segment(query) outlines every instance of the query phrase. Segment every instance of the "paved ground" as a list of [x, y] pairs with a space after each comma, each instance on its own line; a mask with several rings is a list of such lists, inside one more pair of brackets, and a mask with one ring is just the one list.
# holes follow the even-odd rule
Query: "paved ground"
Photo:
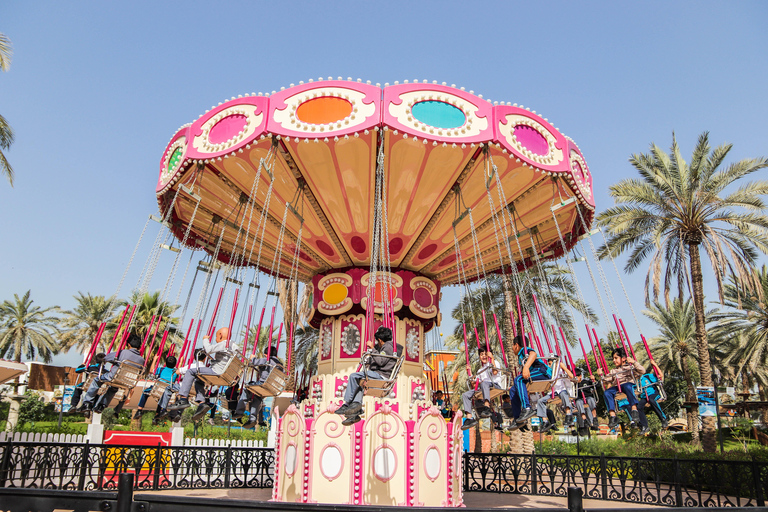
[[[464, 493], [464, 503], [466, 507], [473, 508], [548, 508], [567, 509], [567, 501], [565, 497], [536, 496], [516, 494], [500, 494], [476, 492]], [[272, 489], [185, 489], [162, 491], [140, 492], [136, 494], [150, 494], [175, 495], [193, 497], [267, 501], [271, 498]], [[584, 499], [583, 504], [584, 508], [589, 510], [609, 508], [614, 509], [631, 509], [654, 508], [650, 505], [598, 500]]]

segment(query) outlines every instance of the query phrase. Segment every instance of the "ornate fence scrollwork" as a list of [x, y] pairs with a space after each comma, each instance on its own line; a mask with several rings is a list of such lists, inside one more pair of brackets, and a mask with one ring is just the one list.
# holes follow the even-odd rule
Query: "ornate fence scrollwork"
[[753, 461], [725, 461], [579, 456], [465, 453], [464, 457], [465, 491], [479, 491], [501, 493], [535, 494], [549, 496], [566, 496], [568, 488], [574, 486], [581, 488], [585, 498], [659, 505], [671, 507], [740, 507], [765, 506], [765, 497], [768, 490], [768, 463]]
[[135, 474], [134, 485], [137, 490], [240, 487], [273, 487], [274, 450], [269, 448], [235, 447], [180, 447], [140, 446], [8, 442], [0, 444], [0, 486], [70, 490], [116, 490], [119, 473], [129, 471]]

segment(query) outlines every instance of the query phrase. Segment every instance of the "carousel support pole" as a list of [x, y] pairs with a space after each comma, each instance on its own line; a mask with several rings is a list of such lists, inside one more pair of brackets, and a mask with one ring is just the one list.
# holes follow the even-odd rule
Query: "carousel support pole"
[[165, 329], [163, 334], [155, 361], [152, 369], [153, 373], [156, 370], [160, 363], [167, 340], [167, 338], [169, 333], [167, 329]]
[[574, 373], [575, 371], [575, 366], [564, 332], [562, 326], [558, 326], [566, 353], [570, 362], [571, 369]]
[[530, 313], [527, 310], [526, 313], [531, 330], [531, 332], [536, 343], [537, 350], [539, 355], [543, 355], [543, 349], [540, 340], [539, 336], [535, 330], [535, 326], [532, 320]]
[[589, 372], [590, 375], [593, 375], [590, 362], [589, 361], [588, 356], [584, 348], [583, 342], [581, 338], [579, 338], [579, 342], [582, 350], [583, 355], [587, 365]]
[[184, 341], [182, 347], [180, 351], [180, 361], [178, 362], [178, 366], [181, 367], [185, 364], [185, 358], [188, 346], [189, 340], [189, 336], [194, 324], [194, 319], [191, 319], [189, 327], [186, 332]]
[[155, 344], [157, 333], [159, 332], [159, 328], [162, 321], [162, 316], [157, 317], [157, 322], [154, 329], [155, 329], [154, 334], [153, 332], [151, 343], [149, 348], [149, 352], [147, 352], [147, 357], [151, 356], [151, 351], [155, 348]]
[[134, 305], [131, 310], [128, 320], [125, 331], [122, 337], [118, 348], [118, 352], [122, 351], [127, 341], [128, 336], [130, 332], [130, 327], [137, 307], [138, 306]]

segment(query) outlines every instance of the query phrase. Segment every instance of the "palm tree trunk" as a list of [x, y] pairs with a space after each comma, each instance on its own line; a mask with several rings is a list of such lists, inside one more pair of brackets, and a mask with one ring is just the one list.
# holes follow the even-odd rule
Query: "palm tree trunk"
[[[681, 354], [681, 365], [683, 369], [684, 378], [687, 386], [686, 399], [687, 402], [691, 403], [696, 401], [696, 397], [695, 390], [690, 372], [690, 368], [688, 365], [687, 355]], [[698, 406], [686, 409], [686, 417], [688, 426], [688, 430], [692, 435], [692, 442], [696, 444], [700, 444], [700, 439], [696, 417], [698, 414]]]
[[[295, 325], [297, 322], [297, 313], [296, 315], [298, 292], [298, 281], [280, 280], [278, 288], [280, 304], [283, 310], [284, 322], [284, 331], [286, 334], [286, 342], [290, 341], [290, 327], [292, 322], [297, 329], [299, 327]], [[288, 374], [288, 382], [286, 386], [286, 390], [290, 391], [295, 389], [296, 384], [295, 379], [295, 374], [296, 358], [292, 357], [290, 366], [287, 370]], [[291, 347], [288, 345], [286, 352], [286, 358]]]
[[[713, 386], [706, 326], [702, 272], [698, 242], [688, 244], [691, 270], [692, 291], [694, 305], [698, 354], [698, 364], [702, 386]], [[716, 421], [714, 417], [703, 417], [702, 439], [704, 451], [714, 453], [716, 449]]]

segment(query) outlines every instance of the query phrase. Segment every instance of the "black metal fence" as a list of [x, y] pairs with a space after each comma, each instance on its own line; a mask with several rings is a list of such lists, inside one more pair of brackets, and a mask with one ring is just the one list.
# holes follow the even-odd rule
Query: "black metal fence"
[[116, 488], [119, 474], [129, 471], [135, 474], [134, 485], [136, 489], [149, 490], [188, 488], [208, 488], [273, 487], [274, 450], [268, 448], [234, 447], [176, 447], [38, 443], [7, 443], [0, 444], [0, 487], [14, 487], [71, 490], [111, 490]]
[[765, 507], [765, 497], [768, 492], [768, 463], [752, 461], [724, 461], [612, 457], [600, 456], [559, 456], [465, 453], [464, 458], [464, 490], [556, 496], [566, 496], [568, 488], [574, 486], [582, 489], [584, 498], [660, 505], [670, 507]]
[[[719, 461], [581, 456], [557, 456], [466, 453], [463, 461], [464, 491], [526, 494], [566, 497], [570, 486], [580, 488], [585, 498], [659, 505], [669, 507], [763, 507], [768, 493], [768, 463], [753, 461]], [[37, 443], [0, 443], [0, 487], [98, 491], [116, 489], [119, 473], [134, 473], [134, 489], [139, 490], [202, 488], [271, 488], [274, 482], [274, 450], [269, 448], [231, 447], [178, 447]]]

